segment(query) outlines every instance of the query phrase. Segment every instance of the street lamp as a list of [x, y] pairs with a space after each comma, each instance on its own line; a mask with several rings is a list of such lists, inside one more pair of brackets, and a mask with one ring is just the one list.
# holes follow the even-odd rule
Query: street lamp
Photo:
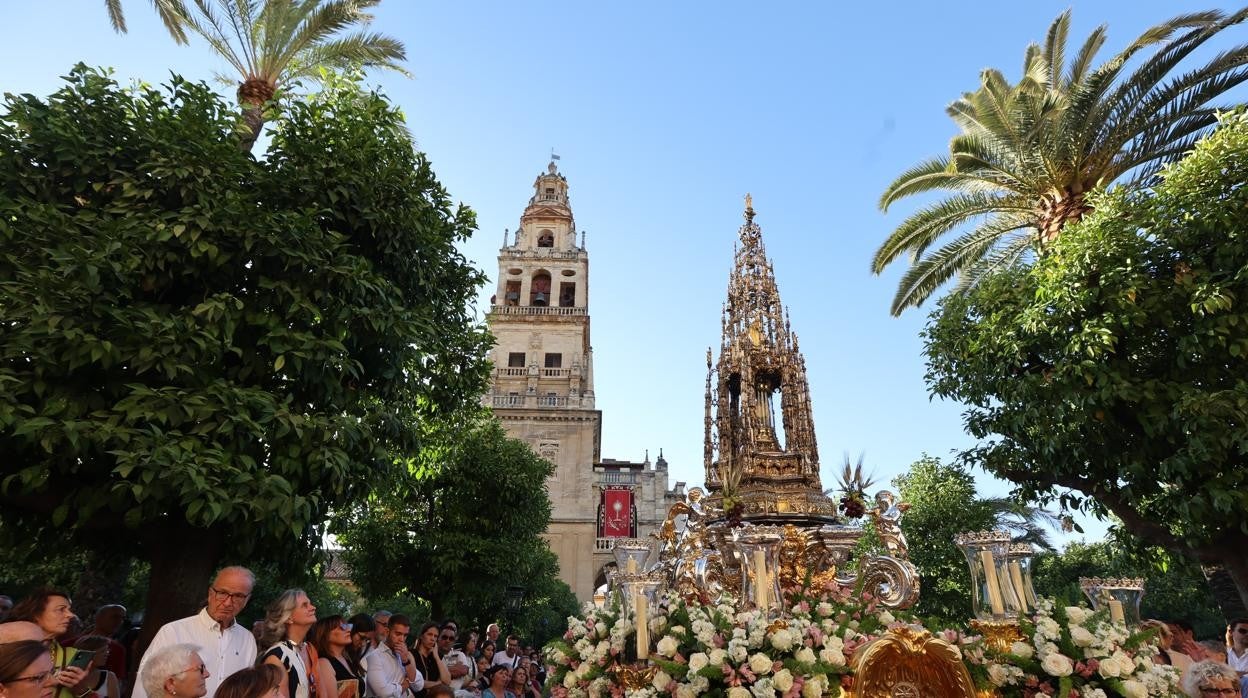
[[521, 609], [526, 590], [523, 586], [515, 585], [507, 586], [505, 593], [505, 603], [506, 609], [509, 615], [514, 616]]

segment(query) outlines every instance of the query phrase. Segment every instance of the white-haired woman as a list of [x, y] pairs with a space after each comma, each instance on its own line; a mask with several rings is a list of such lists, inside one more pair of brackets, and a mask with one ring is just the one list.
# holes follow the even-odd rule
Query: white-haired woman
[[140, 680], [149, 698], [201, 698], [207, 694], [206, 680], [210, 675], [205, 663], [199, 654], [200, 647], [190, 644], [177, 644], [159, 649], [149, 657], [145, 658]]
[[317, 698], [316, 676], [317, 658], [310, 644], [305, 641], [316, 620], [316, 609], [303, 590], [291, 589], [285, 591], [267, 607], [260, 646], [269, 648], [261, 654], [260, 662], [277, 666], [285, 672], [286, 680], [282, 682], [282, 698]]
[[1182, 677], [1181, 688], [1186, 696], [1193, 698], [1237, 698], [1240, 694], [1238, 674], [1226, 664], [1208, 660], [1193, 663]]

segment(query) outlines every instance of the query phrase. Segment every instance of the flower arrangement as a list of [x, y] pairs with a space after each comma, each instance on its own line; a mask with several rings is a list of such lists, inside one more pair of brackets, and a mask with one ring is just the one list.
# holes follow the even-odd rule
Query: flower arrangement
[[1019, 629], [1024, 639], [1014, 643], [1008, 652], [997, 652], [984, 643], [963, 654], [969, 668], [979, 687], [992, 689], [998, 696], [1029, 698], [1036, 696], [1055, 696], [1059, 698], [1142, 698], [1158, 696], [1183, 696], [1178, 687], [1179, 673], [1172, 667], [1154, 663], [1153, 657], [1157, 652], [1154, 631], [1130, 632], [1124, 623], [1111, 622], [1107, 610], [1094, 611], [1082, 606], [1059, 607], [1050, 599], [1040, 599], [1035, 616], [1021, 620]]
[[873, 598], [839, 588], [789, 595], [791, 605], [784, 620], [771, 620], [757, 610], [738, 611], [730, 597], [713, 604], [687, 600], [672, 592], [663, 595], [649, 623], [652, 637], [659, 639], [649, 659], [656, 669], [648, 685], [628, 690], [612, 677], [619, 666], [629, 664], [633, 656], [628, 639], [633, 630], [631, 620], [614, 604], [607, 608], [586, 607], [585, 618], [569, 617], [569, 627], [562, 640], [546, 646], [546, 661], [555, 667], [547, 681], [553, 698], [655, 697], [659, 696], [725, 698], [814, 698], [839, 696], [851, 681], [849, 661], [855, 649], [881, 635], [889, 626], [902, 622], [891, 612], [877, 607]]

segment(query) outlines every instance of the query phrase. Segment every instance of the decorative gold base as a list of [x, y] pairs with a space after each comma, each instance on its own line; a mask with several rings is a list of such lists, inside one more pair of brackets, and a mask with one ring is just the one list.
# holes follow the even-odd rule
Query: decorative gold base
[[650, 686], [657, 671], [657, 667], [645, 664], [635, 664], [629, 665], [621, 664], [613, 667], [612, 671], [614, 682], [628, 690], [638, 690]]
[[985, 621], [976, 619], [970, 621], [970, 628], [982, 635], [990, 648], [1001, 653], [1008, 653], [1011, 649], [1013, 644], [1024, 639], [1019, 628], [1018, 620], [994, 621]]

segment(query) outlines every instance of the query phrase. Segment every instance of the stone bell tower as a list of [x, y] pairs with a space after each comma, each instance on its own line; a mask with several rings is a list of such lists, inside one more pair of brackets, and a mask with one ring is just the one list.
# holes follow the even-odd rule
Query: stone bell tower
[[601, 414], [595, 407], [588, 299], [588, 258], [583, 235], [579, 239], [568, 196], [568, 183], [552, 159], [545, 172], [538, 175], [514, 236], [507, 231], [498, 259], [497, 287], [486, 322], [498, 341], [491, 355], [495, 367], [490, 394], [484, 397], [510, 436], [529, 442], [533, 450], [557, 467], [546, 485], [552, 504], [552, 520], [546, 537], [559, 559], [561, 577], [583, 601], [593, 596], [596, 505], [594, 498], [594, 465], [600, 461]]
[[713, 362], [710, 348], [707, 353], [708, 374], [706, 387], [704, 457], [706, 483], [716, 503], [729, 493], [741, 503], [743, 519], [779, 523], [803, 523], [836, 517], [835, 503], [822, 493], [818, 455], [805, 362], [799, 348], [797, 334], [791, 330], [787, 309], [782, 306], [771, 263], [767, 258], [751, 199], [747, 194], [746, 205], [722, 317], [722, 340], [717, 364]]

